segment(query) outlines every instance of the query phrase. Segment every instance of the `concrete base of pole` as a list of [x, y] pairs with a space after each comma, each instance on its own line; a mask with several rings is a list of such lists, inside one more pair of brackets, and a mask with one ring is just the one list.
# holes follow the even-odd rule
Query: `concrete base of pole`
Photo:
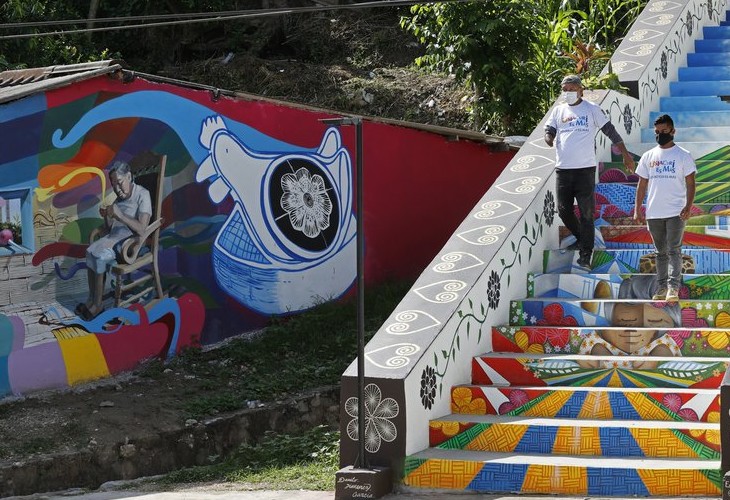
[[335, 500], [364, 499], [376, 499], [384, 496], [392, 491], [393, 486], [392, 469], [383, 467], [374, 467], [367, 469], [355, 468], [352, 466], [348, 466], [339, 470], [336, 474]]

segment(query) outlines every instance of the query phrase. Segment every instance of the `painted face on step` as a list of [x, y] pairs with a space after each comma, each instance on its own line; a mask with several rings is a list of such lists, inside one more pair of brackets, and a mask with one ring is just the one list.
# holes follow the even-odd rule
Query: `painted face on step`
[[613, 327], [637, 327], [634, 329], [630, 328], [606, 330], [601, 330], [600, 334], [603, 339], [625, 352], [630, 353], [647, 346], [655, 339], [658, 330], [674, 327], [674, 323], [670, 315], [662, 309], [655, 307], [650, 303], [618, 303], [614, 305], [611, 321]]

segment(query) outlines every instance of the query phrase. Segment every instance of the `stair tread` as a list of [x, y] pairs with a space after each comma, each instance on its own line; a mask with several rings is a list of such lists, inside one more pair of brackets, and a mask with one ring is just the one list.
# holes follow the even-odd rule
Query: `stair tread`
[[[684, 356], [680, 357], [672, 356], [644, 356], [627, 354], [623, 355], [614, 354], [606, 355], [578, 354], [551, 353], [509, 352], [487, 352], [476, 357], [480, 358], [501, 359], [540, 359], [561, 360], [585, 360], [589, 361], [606, 360], [622, 360], [628, 358], [632, 361], [648, 361], [686, 363], [716, 363], [723, 362], [730, 363], [730, 358], [718, 357], [690, 357]], [[655, 330], [657, 329], [646, 328], [642, 329], [633, 327], [629, 329], [625, 328], [615, 328], [618, 330]]]
[[720, 467], [720, 460], [707, 460], [678, 457], [662, 458], [626, 457], [614, 458], [580, 455], [551, 455], [491, 452], [441, 448], [428, 448], [407, 457], [413, 459], [437, 459], [488, 462], [504, 464], [519, 464], [528, 463], [538, 465], [633, 469], [715, 469]]
[[719, 393], [717, 388], [695, 388], [673, 387], [653, 387], [649, 389], [642, 387], [622, 387], [600, 386], [535, 386], [515, 385], [507, 387], [481, 384], [460, 384], [453, 387], [482, 388], [493, 388], [529, 391], [552, 391], [589, 392], [644, 393], [648, 390], [653, 393], [682, 394], [701, 394], [710, 395]]
[[627, 428], [637, 429], [646, 428], [695, 430], [717, 430], [720, 426], [719, 422], [715, 423], [680, 420], [609, 420], [574, 418], [542, 417], [533, 417], [502, 415], [460, 414], [450, 414], [430, 421], [435, 422], [459, 422], [493, 424], [540, 426], [548, 427]]

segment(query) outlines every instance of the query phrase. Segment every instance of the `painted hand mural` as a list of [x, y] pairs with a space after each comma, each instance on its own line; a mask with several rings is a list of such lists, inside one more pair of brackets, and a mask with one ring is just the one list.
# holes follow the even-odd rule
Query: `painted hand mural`
[[355, 278], [355, 221], [351, 209], [351, 164], [349, 155], [342, 146], [339, 132], [334, 127], [327, 130], [317, 151], [286, 152], [259, 152], [245, 144], [228, 129], [222, 116], [206, 118], [201, 127], [200, 142], [210, 153], [201, 164], [196, 175], [197, 182], [210, 182], [208, 190], [211, 200], [218, 205], [229, 195], [234, 199], [234, 208], [215, 239], [213, 251], [213, 264], [217, 283], [224, 291], [243, 305], [265, 314], [282, 314], [306, 309], [324, 300], [339, 296], [347, 290]]

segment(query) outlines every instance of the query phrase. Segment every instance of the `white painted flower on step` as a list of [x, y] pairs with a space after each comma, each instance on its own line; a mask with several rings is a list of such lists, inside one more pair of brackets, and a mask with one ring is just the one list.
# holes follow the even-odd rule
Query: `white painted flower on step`
[[[397, 427], [389, 420], [396, 417], [399, 413], [399, 404], [392, 398], [382, 399], [381, 389], [375, 384], [369, 384], [364, 388], [365, 408], [365, 449], [371, 453], [376, 453], [380, 448], [382, 441], [391, 442], [397, 438]], [[347, 434], [353, 440], [358, 440], [358, 397], [349, 397], [345, 404], [346, 413], [353, 418], [347, 425]]]
[[307, 169], [299, 168], [294, 174], [288, 173], [282, 177], [281, 184], [284, 191], [281, 198], [281, 208], [288, 213], [290, 221], [294, 229], [301, 231], [310, 238], [315, 238], [324, 230], [329, 227], [333, 205], [326, 191], [325, 183], [322, 177], [316, 174], [312, 176]]

